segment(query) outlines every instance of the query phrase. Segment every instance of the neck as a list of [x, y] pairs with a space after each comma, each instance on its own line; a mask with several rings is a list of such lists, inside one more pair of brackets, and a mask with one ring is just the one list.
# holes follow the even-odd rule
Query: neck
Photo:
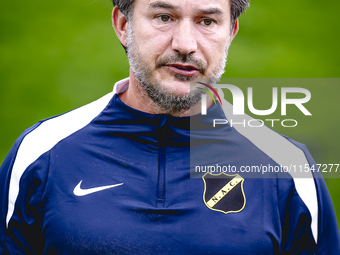
[[[127, 105], [134, 109], [147, 113], [152, 114], [166, 114], [167, 112], [162, 109], [149, 97], [137, 78], [136, 77], [130, 68], [130, 76], [129, 87], [126, 91], [119, 95], [120, 99]], [[172, 116], [177, 117], [186, 117], [194, 115], [201, 113], [201, 104], [199, 103], [188, 110], [181, 112], [176, 112], [171, 114]], [[209, 108], [212, 105], [213, 101], [209, 100], [207, 104]]]

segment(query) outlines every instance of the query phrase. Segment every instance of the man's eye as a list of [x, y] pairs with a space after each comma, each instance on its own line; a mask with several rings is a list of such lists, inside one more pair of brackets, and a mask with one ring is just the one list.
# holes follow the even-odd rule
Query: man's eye
[[207, 26], [209, 26], [213, 24], [215, 22], [211, 19], [205, 19], [201, 21], [201, 23]]
[[161, 15], [158, 17], [161, 21], [166, 22], [170, 20], [170, 16], [168, 15]]

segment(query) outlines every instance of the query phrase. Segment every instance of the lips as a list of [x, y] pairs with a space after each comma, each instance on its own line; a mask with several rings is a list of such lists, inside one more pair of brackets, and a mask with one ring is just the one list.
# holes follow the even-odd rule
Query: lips
[[196, 75], [200, 72], [199, 71], [196, 67], [191, 65], [175, 64], [170, 64], [165, 66], [173, 72], [186, 76], [191, 76], [191, 77]]

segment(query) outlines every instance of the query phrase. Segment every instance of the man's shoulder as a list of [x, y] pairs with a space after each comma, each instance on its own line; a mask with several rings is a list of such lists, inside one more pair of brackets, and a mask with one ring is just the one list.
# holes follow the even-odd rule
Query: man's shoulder
[[[224, 100], [222, 108], [226, 118], [232, 126], [233, 130], [246, 139], [258, 149], [275, 161], [278, 164], [282, 166], [291, 168], [296, 166], [308, 164], [312, 165], [314, 163], [305, 145], [297, 142], [292, 139], [277, 132], [267, 126], [262, 122], [246, 114], [242, 115], [233, 115], [233, 106], [228, 101]], [[312, 177], [311, 172], [305, 176], [292, 176], [295, 177]]]
[[59, 142], [85, 127], [103, 111], [108, 105], [114, 94], [111, 92], [95, 101], [60, 115], [45, 119], [39, 122], [35, 125], [25, 131], [18, 139], [15, 146], [17, 151], [16, 160], [17, 161], [25, 162], [26, 167], [40, 156], [51, 149]]

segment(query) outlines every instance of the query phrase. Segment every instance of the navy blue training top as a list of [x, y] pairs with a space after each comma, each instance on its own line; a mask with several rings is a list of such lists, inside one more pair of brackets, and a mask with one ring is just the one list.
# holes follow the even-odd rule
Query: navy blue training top
[[242, 255], [265, 254], [340, 254], [338, 229], [332, 204], [325, 184], [318, 171], [311, 171], [302, 177], [293, 172], [278, 172], [254, 174], [255, 169], [267, 170], [295, 164], [312, 167], [316, 165], [305, 147], [265, 127], [254, 131], [223, 125], [213, 129], [211, 120], [229, 118], [228, 104], [225, 100], [222, 107], [216, 104], [210, 108], [207, 116], [194, 116], [190, 118], [177, 118], [167, 115], [152, 115], [135, 110], [124, 104], [116, 94], [128, 87], [128, 80], [123, 80], [116, 85], [115, 91], [92, 103], [59, 116], [44, 120], [27, 130], [19, 137], [0, 168], [1, 196], [0, 254], [238, 254]]

